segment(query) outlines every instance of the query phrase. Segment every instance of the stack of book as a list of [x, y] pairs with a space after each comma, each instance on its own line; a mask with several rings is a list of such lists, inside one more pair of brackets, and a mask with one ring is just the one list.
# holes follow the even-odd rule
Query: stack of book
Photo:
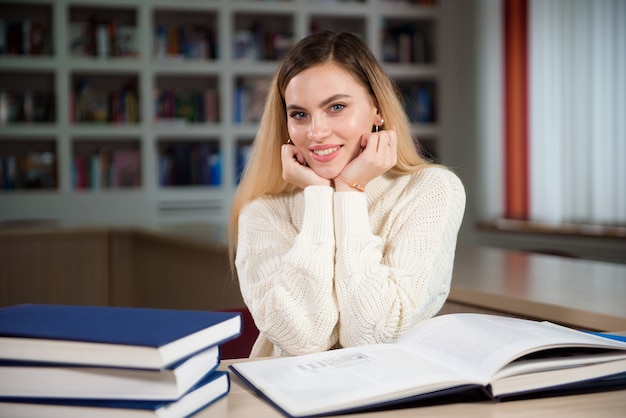
[[218, 408], [216, 401], [228, 395], [230, 383], [228, 372], [220, 371], [220, 345], [241, 335], [242, 323], [240, 313], [109, 307], [24, 304], [0, 309], [0, 416], [13, 417], [151, 417], [186, 417], [206, 408]]

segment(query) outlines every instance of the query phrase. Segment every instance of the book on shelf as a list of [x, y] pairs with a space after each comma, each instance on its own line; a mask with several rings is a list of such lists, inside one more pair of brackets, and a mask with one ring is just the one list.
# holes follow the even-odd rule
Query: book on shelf
[[241, 144], [237, 146], [237, 155], [236, 174], [235, 178], [236, 184], [239, 184], [244, 171], [248, 163], [252, 149], [252, 143], [247, 143]]
[[54, 152], [50, 151], [29, 151], [24, 153], [16, 155], [12, 155], [0, 156], [0, 190], [31, 189], [50, 189], [56, 187], [56, 156]]
[[99, 189], [140, 187], [141, 183], [141, 158], [140, 151], [136, 149], [114, 149], [110, 150], [102, 148], [89, 155], [75, 155], [72, 162], [72, 184], [74, 189], [79, 190], [90, 189], [97, 190]]
[[50, 92], [29, 89], [21, 91], [9, 90], [4, 88], [0, 88], [0, 125], [3, 125], [22, 122], [33, 123], [52, 122], [56, 119], [55, 112], [55, 98], [54, 93]]
[[228, 372], [216, 371], [208, 374], [189, 391], [180, 398], [174, 401], [150, 400], [140, 400], [72, 399], [62, 398], [56, 399], [20, 398], [0, 398], [0, 416], [13, 417], [45, 418], [56, 417], [71, 418], [75, 417], [106, 418], [112, 417], [139, 418], [155, 417], [162, 418], [177, 418], [188, 417], [201, 410], [209, 408], [202, 412], [205, 417], [224, 417], [227, 413], [227, 402], [216, 402], [226, 396], [230, 389], [230, 382]]
[[234, 96], [234, 123], [254, 123], [259, 122], [262, 113], [265, 100], [269, 90], [271, 80], [266, 77], [259, 77], [255, 78], [246, 78], [239, 82], [235, 89]]
[[244, 29], [236, 30], [233, 35], [232, 46], [233, 60], [257, 61], [268, 60], [272, 61], [279, 60], [287, 53], [294, 43], [294, 38], [290, 33], [264, 29], [259, 22], [254, 22], [249, 29]]
[[250, 30], [238, 30], [233, 36], [233, 58], [237, 60], [262, 60], [262, 53], [260, 49], [254, 32]]
[[96, 366], [127, 367], [142, 369], [163, 369], [193, 354], [235, 338], [241, 334], [242, 325], [240, 313], [119, 307], [24, 304], [0, 308], [0, 359], [11, 360], [52, 362]]
[[43, 22], [35, 21], [30, 19], [14, 20], [8, 20], [3, 17], [0, 20], [0, 55], [51, 55], [51, 41], [50, 30]]
[[141, 158], [139, 150], [131, 149], [117, 149], [112, 152], [111, 177], [111, 187], [117, 188], [138, 187], [141, 185], [141, 173], [140, 160]]
[[384, 55], [382, 61], [390, 63], [425, 63], [430, 61], [427, 56], [427, 46], [426, 35], [423, 29], [417, 28], [415, 24], [409, 24], [396, 28], [390, 28], [385, 30], [383, 34]]
[[7, 39], [7, 23], [5, 19], [4, 18], [0, 18], [0, 55], [4, 55], [7, 54], [8, 50]]
[[70, 119], [72, 123], [92, 122], [103, 123], [137, 123], [139, 120], [139, 113], [138, 94], [135, 88], [123, 86], [121, 90], [112, 91], [95, 88], [89, 84], [88, 80], [81, 77], [70, 92]]
[[477, 392], [480, 399], [500, 400], [522, 396], [536, 396], [558, 390], [571, 390], [618, 375], [618, 382], [626, 383], [626, 343], [568, 328], [551, 323], [481, 314], [447, 314], [424, 321], [411, 328], [394, 344], [378, 344], [347, 348], [306, 355], [235, 363], [230, 366], [231, 370], [285, 415], [299, 417], [343, 413], [384, 407], [388, 405], [434, 398], [453, 394]]
[[82, 155], [78, 155], [73, 158], [72, 165], [72, 184], [74, 189], [78, 190], [87, 189], [89, 186], [89, 172], [88, 167], [89, 165], [87, 157]]
[[76, 56], [119, 57], [137, 57], [138, 53], [137, 40], [137, 29], [135, 26], [126, 24], [116, 20], [98, 21], [94, 19], [89, 20], [71, 21], [68, 24], [68, 40], [70, 55]]
[[422, 123], [432, 123], [436, 121], [436, 101], [434, 91], [435, 90], [434, 86], [427, 84], [415, 86], [406, 86], [403, 88], [404, 92], [404, 101], [405, 109], [411, 121]]
[[111, 162], [109, 149], [105, 148], [102, 148], [91, 156], [92, 162], [91, 166], [92, 170], [91, 177], [94, 189], [109, 188], [110, 186], [110, 172]]
[[157, 59], [178, 59], [201, 60], [215, 59], [217, 56], [217, 41], [215, 32], [212, 28], [199, 25], [189, 24], [174, 26], [159, 26], [155, 29], [154, 36], [154, 41], [155, 49], [154, 54]]
[[218, 121], [218, 100], [216, 90], [211, 88], [203, 90], [193, 91], [182, 89], [162, 89], [156, 88], [153, 93], [154, 101], [154, 120], [161, 124], [174, 124], [183, 125], [187, 123], [214, 123]]
[[192, 388], [206, 375], [216, 370], [220, 361], [220, 346], [216, 345], [184, 359], [164, 369], [145, 369], [110, 367], [97, 367], [86, 365], [71, 365], [56, 363], [9, 361], [0, 360], [0, 399], [9, 398], [47, 398], [139, 400], [177, 400]]
[[171, 141], [173, 142], [164, 143], [159, 152], [159, 186], [218, 186], [222, 183], [221, 172], [222, 168], [221, 161], [221, 154], [219, 148], [213, 143], [206, 141]]
[[0, 185], [2, 190], [12, 190], [18, 188], [18, 170], [17, 157], [13, 155], [0, 157]]

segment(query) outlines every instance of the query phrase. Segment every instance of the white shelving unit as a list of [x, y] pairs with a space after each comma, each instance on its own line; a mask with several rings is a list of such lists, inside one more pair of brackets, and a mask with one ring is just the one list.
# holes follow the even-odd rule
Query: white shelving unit
[[[0, 221], [24, 219], [52, 219], [67, 224], [114, 224], [186, 222], [226, 222], [230, 200], [236, 188], [237, 160], [240, 147], [251, 142], [256, 132], [256, 121], [236, 122], [237, 86], [256, 78], [271, 77], [278, 65], [278, 59], [236, 59], [234, 45], [251, 25], [266, 31], [275, 30], [290, 35], [294, 42], [318, 29], [350, 30], [360, 33], [400, 86], [431, 89], [432, 112], [427, 122], [414, 122], [414, 134], [427, 146], [436, 148], [441, 136], [437, 113], [441, 106], [438, 88], [441, 82], [438, 68], [439, 42], [439, 6], [380, 0], [344, 1], [284, 0], [280, 1], [224, 0], [139, 1], [107, 0], [0, 0], [0, 19], [5, 23], [42, 20], [48, 31], [51, 52], [41, 55], [0, 53], [0, 89], [22, 95], [32, 89], [54, 94], [55, 116], [50, 122], [5, 121], [0, 127], [0, 176]], [[189, 143], [202, 143], [219, 155], [219, 185], [159, 185], [160, 158], [169, 145], [174, 148]], [[76, 186], [76, 156], [89, 156], [102, 150], [132, 149], [139, 153], [140, 180], [137, 186], [97, 188]], [[109, 92], [130, 81], [136, 96], [138, 113], [136, 122], [74, 122], [76, 84], [83, 81]], [[99, 22], [114, 21], [117, 26], [134, 26], [136, 57], [86, 56], [71, 52], [72, 24], [91, 16]], [[172, 123], [155, 120], [155, 89], [214, 91], [217, 98], [217, 119], [205, 122]], [[156, 56], [155, 34], [159, 26], [180, 26], [187, 22], [214, 32], [216, 58], [200, 59], [161, 59]], [[34, 152], [50, 152], [54, 157], [51, 184], [27, 187], [8, 187], [6, 157]], [[420, 48], [418, 62], [384, 62], [391, 50], [384, 34], [414, 28], [426, 50]]]

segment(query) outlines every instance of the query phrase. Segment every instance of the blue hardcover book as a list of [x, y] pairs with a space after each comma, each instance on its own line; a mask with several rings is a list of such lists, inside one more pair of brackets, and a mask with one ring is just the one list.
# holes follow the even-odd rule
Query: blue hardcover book
[[626, 342], [626, 335], [615, 334], [611, 333], [603, 332], [598, 332], [586, 331], [589, 333], [593, 335], [599, 336], [601, 337], [610, 339], [623, 342]]
[[87, 399], [176, 400], [187, 392], [209, 373], [216, 370], [220, 361], [220, 346], [216, 345], [182, 360], [167, 368], [159, 370], [104, 367], [0, 360], [0, 398], [64, 398]]
[[163, 369], [195, 353], [235, 338], [241, 334], [242, 322], [240, 313], [115, 307], [52, 305], [26, 304], [0, 308], [0, 359], [132, 368]]
[[227, 395], [230, 389], [230, 382], [228, 372], [218, 371], [207, 374], [195, 387], [179, 399], [174, 401], [143, 401], [109, 400], [43, 399], [32, 398], [28, 399], [0, 399], [0, 417], [14, 417], [45, 418], [56, 417], [71, 418], [75, 417], [104, 418], [114, 417], [137, 418], [155, 417], [164, 418], [180, 418], [190, 416], [208, 407], [214, 409], [215, 415], [209, 413], [202, 416], [223, 417], [226, 413], [224, 402], [214, 404], [220, 399]]

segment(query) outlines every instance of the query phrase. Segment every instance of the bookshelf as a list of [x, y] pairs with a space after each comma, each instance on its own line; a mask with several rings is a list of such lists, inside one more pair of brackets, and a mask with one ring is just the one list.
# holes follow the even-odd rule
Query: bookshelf
[[409, 99], [407, 106], [414, 121], [414, 132], [427, 152], [437, 155], [441, 136], [439, 112], [441, 74], [438, 63], [440, 5], [433, 1], [387, 0], [340, 1], [316, 0], [212, 0], [152, 1], [93, 0], [0, 0], [0, 70], [0, 220], [43, 219], [72, 224], [108, 224], [194, 222], [225, 222], [245, 156], [254, 137], [265, 88], [285, 51], [296, 41], [313, 32], [325, 29], [349, 30], [361, 34]]

